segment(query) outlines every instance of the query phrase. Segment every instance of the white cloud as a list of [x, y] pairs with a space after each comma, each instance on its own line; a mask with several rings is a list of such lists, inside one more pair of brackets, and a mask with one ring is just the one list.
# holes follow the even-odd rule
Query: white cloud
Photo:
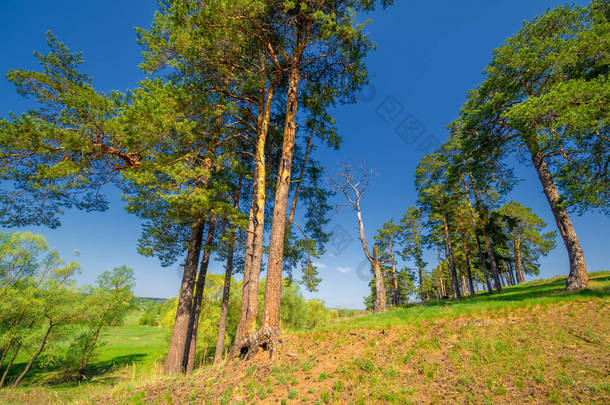
[[323, 263], [313, 262], [312, 264], [319, 269], [324, 269], [328, 266], [327, 265]]
[[350, 269], [352, 268], [346, 267], [336, 267], [337, 270], [342, 273], [346, 273], [352, 270]]

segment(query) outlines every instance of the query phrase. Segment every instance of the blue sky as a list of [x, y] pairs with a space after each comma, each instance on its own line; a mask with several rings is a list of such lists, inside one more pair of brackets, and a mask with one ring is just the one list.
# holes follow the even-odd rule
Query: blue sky
[[[523, 21], [564, 2], [528, 0], [498, 1], [468, 0], [457, 2], [447, 0], [432, 2], [400, 2], [392, 8], [375, 12], [368, 30], [379, 48], [367, 59], [373, 79], [356, 104], [337, 107], [335, 114], [340, 132], [344, 140], [340, 151], [317, 150], [316, 154], [331, 175], [339, 169], [339, 162], [347, 160], [356, 165], [364, 160], [378, 173], [363, 201], [363, 214], [368, 238], [372, 238], [376, 229], [391, 217], [398, 219], [407, 208], [415, 203], [414, 169], [426, 150], [420, 143], [424, 140], [443, 141], [449, 136], [445, 126], [456, 118], [467, 91], [481, 82], [483, 68], [490, 62], [493, 49], [518, 30]], [[82, 69], [94, 78], [94, 86], [101, 91], [133, 88], [145, 75], [136, 67], [142, 59], [133, 26], [149, 27], [157, 3], [152, 0], [107, 1], [97, 2], [69, 0], [46, 1], [4, 0], [0, 4], [0, 48], [4, 57], [0, 60], [0, 72], [4, 74], [12, 67], [37, 68], [32, 50], [46, 51], [45, 32], [49, 29], [72, 49], [82, 51], [86, 59]], [[58, 229], [26, 228], [43, 234], [64, 256], [70, 257], [75, 248], [83, 252], [78, 258], [84, 270], [78, 281], [89, 284], [103, 270], [122, 265], [133, 267], [137, 276], [136, 294], [142, 296], [170, 297], [177, 295], [180, 279], [179, 267], [162, 268], [156, 259], [137, 255], [136, 245], [140, 230], [140, 220], [124, 212], [119, 193], [109, 189], [111, 208], [103, 213], [88, 214], [69, 210]], [[342, 236], [329, 246], [328, 253], [318, 261], [323, 279], [318, 292], [305, 295], [325, 300], [330, 307], [362, 308], [362, 297], [368, 294], [368, 267], [363, 264], [364, 256], [358, 240], [355, 215], [346, 208], [341, 208], [332, 218], [328, 228], [338, 230]], [[594, 212], [580, 217], [572, 216], [590, 271], [607, 269], [610, 218]], [[533, 168], [516, 166], [516, 172], [522, 179], [509, 198], [518, 200], [529, 206], [549, 224], [549, 229], [556, 228]], [[12, 85], [3, 77], [0, 81], [0, 115], [22, 112], [31, 105], [17, 94]], [[568, 260], [562, 241], [558, 239], [557, 248], [541, 261], [542, 276], [568, 273]], [[424, 134], [415, 142], [407, 143], [398, 134], [396, 128], [405, 120], [417, 120]], [[212, 271], [219, 273], [224, 270], [221, 262], [213, 262]], [[433, 264], [435, 255], [431, 252], [426, 259]]]

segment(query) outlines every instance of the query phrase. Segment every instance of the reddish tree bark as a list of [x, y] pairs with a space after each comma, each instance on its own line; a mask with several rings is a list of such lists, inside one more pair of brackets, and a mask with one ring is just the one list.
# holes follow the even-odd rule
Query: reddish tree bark
[[530, 146], [532, 154], [532, 162], [536, 170], [557, 225], [559, 231], [561, 235], [569, 257], [570, 269], [569, 275], [566, 281], [566, 289], [570, 290], [574, 290], [586, 287], [588, 283], [588, 275], [584, 255], [574, 228], [565, 206], [562, 205], [560, 196], [544, 157], [540, 153], [536, 151], [538, 145]]
[[240, 318], [237, 328], [235, 342], [229, 357], [244, 357], [252, 354], [253, 349], [257, 346], [255, 333], [256, 327], [256, 318], [258, 311], [258, 284], [262, 259], [264, 226], [264, 213], [266, 198], [266, 171], [265, 146], [268, 129], [274, 91], [279, 81], [279, 76], [267, 91], [264, 106], [259, 115], [257, 127], [258, 136], [256, 145], [254, 179], [251, 208], [250, 207], [248, 234], [246, 244]]
[[279, 317], [281, 296], [283, 259], [286, 225], [286, 216], [290, 185], [296, 129], [296, 118], [298, 107], [299, 83], [301, 75], [300, 68], [301, 61], [308, 37], [308, 22], [297, 22], [296, 36], [292, 59], [289, 73], [287, 95], [285, 123], [283, 135], [282, 153], [279, 168], [275, 197], [271, 231], [270, 236], [265, 295], [261, 333], [272, 346], [275, 336], [279, 335]]

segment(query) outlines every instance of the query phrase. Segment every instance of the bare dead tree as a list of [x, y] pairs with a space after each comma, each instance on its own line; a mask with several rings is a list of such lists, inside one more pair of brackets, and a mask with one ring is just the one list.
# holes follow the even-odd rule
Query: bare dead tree
[[370, 177], [375, 175], [373, 171], [366, 168], [364, 162], [360, 168], [360, 174], [357, 178], [350, 164], [343, 162], [341, 171], [331, 180], [335, 189], [343, 193], [347, 201], [346, 205], [350, 206], [356, 213], [359, 227], [359, 236], [365, 255], [371, 266], [375, 277], [375, 284], [376, 298], [374, 308], [375, 313], [386, 311], [387, 307], [386, 293], [384, 281], [379, 262], [377, 245], [374, 245], [371, 253], [366, 240], [364, 226], [361, 209], [360, 202], [368, 187], [368, 181]]

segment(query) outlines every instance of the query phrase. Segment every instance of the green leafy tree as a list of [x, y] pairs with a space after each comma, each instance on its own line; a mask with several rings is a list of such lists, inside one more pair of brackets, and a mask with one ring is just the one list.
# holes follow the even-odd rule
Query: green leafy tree
[[568, 253], [570, 264], [570, 273], [566, 283], [567, 290], [585, 287], [588, 279], [584, 255], [567, 209], [582, 210], [593, 208], [607, 209], [609, 202], [607, 174], [608, 148], [609, 86], [607, 78], [609, 61], [608, 2], [594, 0], [588, 7], [564, 6], [550, 10], [523, 25], [520, 31], [495, 50], [493, 62], [485, 69], [485, 81], [472, 92], [462, 109], [461, 124], [465, 137], [464, 147], [471, 150], [478, 149], [480, 155], [490, 154], [500, 159], [514, 152], [525, 161], [530, 161], [538, 176]]
[[[0, 348], [2, 352], [0, 367], [3, 367], [0, 387], [4, 385], [18, 355], [22, 355], [27, 359], [24, 367], [12, 382], [12, 386], [18, 386], [37, 360], [46, 356], [56, 342], [61, 340], [71, 325], [81, 319], [84, 308], [79, 299], [79, 294], [74, 285], [73, 277], [81, 268], [76, 262], [65, 263], [54, 250], [49, 249], [45, 239], [39, 235], [14, 233], [5, 238], [8, 243], [3, 244], [0, 254], [7, 263], [23, 263], [23, 258], [28, 258], [28, 274], [21, 272], [19, 278], [15, 278], [6, 286], [0, 299], [0, 309], [3, 315], [0, 321]], [[16, 252], [20, 253], [16, 256], [12, 256]]]
[[49, 32], [46, 37], [50, 52], [46, 55], [35, 52], [43, 71], [11, 70], [6, 77], [15, 84], [18, 94], [35, 99], [39, 107], [18, 116], [12, 115], [7, 119], [0, 119], [0, 177], [7, 185], [0, 192], [0, 222], [8, 226], [22, 226], [28, 224], [56, 227], [60, 224], [59, 216], [67, 209], [73, 207], [89, 211], [107, 209], [107, 203], [103, 196], [103, 186], [114, 181], [120, 171], [140, 165], [145, 148], [142, 143], [132, 141], [129, 134], [123, 133], [114, 119], [126, 101], [124, 95], [118, 92], [107, 94], [97, 92], [92, 86], [92, 79], [77, 69], [83, 61], [82, 54], [72, 52]]
[[50, 344], [61, 337], [66, 326], [77, 319], [82, 311], [81, 305], [75, 305], [77, 293], [72, 282], [72, 276], [80, 270], [80, 266], [74, 262], [66, 264], [56, 251], [49, 249], [46, 240], [40, 235], [16, 232], [9, 234], [1, 234], [0, 239], [0, 266], [4, 287], [0, 296], [0, 311], [3, 315], [0, 319], [0, 370], [3, 374], [0, 378], [0, 388], [4, 385], [18, 355], [24, 356], [27, 360], [25, 366], [11, 384], [17, 387], [36, 360], [47, 352]]
[[106, 271], [99, 275], [97, 281], [97, 286], [88, 288], [85, 292], [85, 305], [87, 309], [85, 317], [85, 328], [75, 340], [70, 350], [70, 355], [67, 367], [71, 367], [70, 361], [77, 366], [78, 379], [84, 379], [86, 368], [96, 347], [99, 343], [100, 332], [107, 326], [116, 326], [121, 324], [131, 305], [133, 297], [132, 290], [135, 284], [135, 279], [133, 270], [125, 266], [121, 266], [112, 270]]

